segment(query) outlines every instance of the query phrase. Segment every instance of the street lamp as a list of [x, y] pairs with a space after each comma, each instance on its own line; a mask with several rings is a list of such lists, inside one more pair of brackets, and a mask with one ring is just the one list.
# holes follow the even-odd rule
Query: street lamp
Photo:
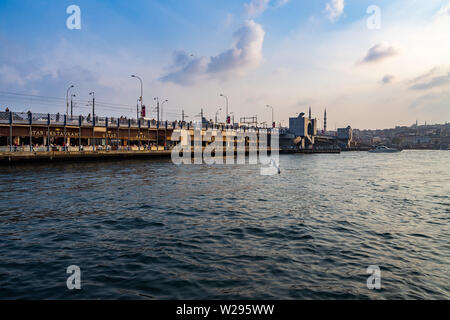
[[272, 127], [274, 127], [274, 108], [272, 106], [268, 105], [265, 107], [271, 108], [272, 112]]
[[137, 119], [139, 119], [139, 105], [140, 99], [137, 99], [137, 105], [136, 106], [137, 110], [136, 108], [137, 112]]
[[226, 100], [226, 119], [228, 122], [228, 97], [226, 95], [222, 94], [220, 94], [220, 96], [225, 98]]
[[154, 99], [157, 103], [157, 108], [156, 106], [157, 114], [157, 120], [159, 123], [160, 119], [160, 106], [161, 108], [161, 122], [162, 120], [162, 107], [164, 103], [168, 102], [168, 100], [164, 100], [160, 105], [160, 102], [159, 97], [155, 97]]
[[74, 85], [72, 85], [67, 89], [66, 96], [66, 116], [68, 116], [68, 111], [69, 105], [68, 98], [69, 92], [71, 88], [74, 88]]
[[[139, 97], [141, 110], [142, 112], [143, 98], [143, 82], [141, 78], [135, 75], [131, 75], [132, 78], [137, 78], [140, 82], [141, 87], [141, 91], [140, 98]], [[139, 120], [139, 112], [137, 112], [137, 117]]]
[[163, 107], [164, 103], [168, 102], [167, 98], [166, 100], [164, 100], [161, 104], [161, 123], [163, 120]]
[[159, 123], [159, 97], [155, 97], [154, 99], [157, 103], [156, 109], [157, 113], [157, 123]]
[[93, 100], [92, 103], [92, 108], [93, 106], [92, 112], [92, 116], [94, 120], [95, 114], [95, 92], [90, 92], [89, 95], [92, 95]]
[[74, 94], [72, 94], [71, 97], [71, 107], [70, 105], [71, 109], [71, 120], [73, 117], [73, 98], [77, 96]]
[[92, 135], [92, 141], [93, 151], [96, 151], [95, 131], [95, 111], [95, 92], [90, 92], [89, 95], [91, 95], [93, 100], [92, 101], [92, 126], [93, 130]]

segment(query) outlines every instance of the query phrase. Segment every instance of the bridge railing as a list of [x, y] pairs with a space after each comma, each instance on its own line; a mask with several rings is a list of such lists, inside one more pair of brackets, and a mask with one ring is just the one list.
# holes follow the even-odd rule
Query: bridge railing
[[[69, 126], [86, 126], [109, 127], [123, 127], [147, 129], [194, 129], [196, 125], [192, 122], [180, 121], [157, 121], [153, 119], [138, 119], [122, 117], [118, 118], [110, 117], [103, 117], [95, 116], [95, 118], [90, 115], [86, 116], [68, 116], [59, 113], [55, 114], [45, 113], [19, 112], [12, 112], [0, 111], [0, 124], [48, 125]], [[202, 129], [215, 129], [224, 130], [229, 129], [249, 131], [254, 130], [266, 130], [271, 131], [271, 128], [245, 127], [230, 125], [208, 123], [202, 123]]]
[[172, 129], [180, 126], [180, 122], [160, 121], [144, 119], [137, 119], [122, 117], [101, 117], [97, 116], [93, 117], [89, 115], [87, 116], [67, 116], [63, 114], [56, 113], [58, 114], [23, 112], [12, 112], [0, 111], [0, 124], [26, 124], [30, 125], [35, 124], [41, 125], [80, 126], [92, 126], [94, 125], [100, 127], [124, 127], [148, 129], [153, 128], [168, 129]]

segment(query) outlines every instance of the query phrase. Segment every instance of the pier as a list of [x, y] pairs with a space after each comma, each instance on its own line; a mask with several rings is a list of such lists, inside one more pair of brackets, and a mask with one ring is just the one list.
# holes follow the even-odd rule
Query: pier
[[[71, 118], [65, 115], [51, 114], [0, 112], [0, 164], [36, 161], [58, 161], [77, 160], [170, 157], [171, 151], [180, 141], [180, 137], [173, 139], [174, 132], [186, 131], [193, 149], [199, 138], [195, 136], [195, 131], [199, 130], [201, 139], [200, 146], [203, 150], [216, 139], [211, 137], [204, 139], [208, 131], [223, 134], [223, 148], [233, 148], [235, 155], [242, 147], [247, 154], [250, 144], [260, 145], [260, 133], [264, 132], [268, 137], [265, 148], [270, 152], [270, 137], [273, 129], [269, 129], [254, 127], [242, 127], [222, 124], [202, 123], [201, 127], [195, 128], [192, 122], [177, 121], [169, 122], [141, 119], [132, 119], [108, 117], [97, 117], [93, 118], [80, 116]], [[254, 134], [254, 141], [245, 136], [245, 132]]]
[[159, 122], [152, 120], [134, 119], [107, 117], [86, 117], [80, 116], [72, 118], [65, 115], [51, 114], [0, 112], [0, 151], [19, 152], [81, 151], [116, 150], [152, 150], [156, 151], [170, 149], [173, 145], [170, 138], [174, 129], [185, 127], [189, 128], [189, 124], [177, 122]]
[[[281, 153], [297, 153], [306, 154], [319, 153], [334, 154], [342, 152], [335, 142], [341, 141], [335, 137], [318, 135], [315, 128], [303, 122], [313, 121], [300, 115], [295, 121], [299, 122], [300, 133], [296, 134], [286, 128], [261, 128], [256, 125], [221, 124], [208, 122], [203, 119], [197, 123], [181, 121], [159, 121], [147, 119], [130, 119], [123, 117], [70, 117], [66, 115], [54, 114], [9, 112], [0, 112], [0, 164], [36, 161], [72, 161], [89, 160], [170, 157], [172, 149], [180, 143], [181, 138], [179, 133], [183, 131], [192, 148], [201, 146], [203, 152], [205, 148], [216, 140], [216, 136], [220, 135], [223, 142], [223, 151], [232, 147], [234, 155], [240, 150], [248, 154], [251, 144], [259, 152], [260, 146], [271, 153], [271, 138], [274, 131], [279, 138], [276, 149]], [[261, 133], [265, 136], [266, 142], [260, 142]], [[348, 145], [348, 137], [342, 140]], [[190, 148], [185, 145], [184, 151]]]
[[54, 161], [52, 162], [67, 161], [82, 161], [114, 159], [133, 159], [156, 158], [170, 157], [172, 151], [168, 150], [157, 150], [149, 151], [151, 150], [135, 151], [124, 151], [116, 150], [114, 151], [72, 151], [62, 152], [58, 151], [42, 152], [0, 152], [0, 164], [7, 164], [29, 162], [47, 162]]

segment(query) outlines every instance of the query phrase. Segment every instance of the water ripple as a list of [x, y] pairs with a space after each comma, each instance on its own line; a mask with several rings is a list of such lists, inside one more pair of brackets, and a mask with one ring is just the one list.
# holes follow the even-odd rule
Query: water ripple
[[[448, 266], [450, 262], [449, 229], [450, 157], [448, 152], [430, 151], [405, 151], [399, 154], [373, 155], [366, 153], [345, 153], [338, 155], [281, 155], [281, 176], [260, 176], [257, 166], [175, 166], [169, 161], [119, 161], [4, 167], [0, 171], [0, 298], [5, 299], [237, 299], [450, 299]], [[66, 267], [73, 264], [80, 266], [82, 273], [82, 290], [74, 292], [66, 289]], [[368, 265], [379, 265], [382, 273], [382, 290], [370, 291], [366, 286]]]

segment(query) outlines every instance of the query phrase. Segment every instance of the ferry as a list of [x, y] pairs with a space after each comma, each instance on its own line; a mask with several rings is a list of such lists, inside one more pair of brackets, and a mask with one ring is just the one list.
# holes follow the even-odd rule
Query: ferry
[[376, 148], [369, 150], [369, 152], [374, 153], [393, 153], [402, 151], [402, 150], [394, 148], [389, 148], [385, 146], [377, 146]]

